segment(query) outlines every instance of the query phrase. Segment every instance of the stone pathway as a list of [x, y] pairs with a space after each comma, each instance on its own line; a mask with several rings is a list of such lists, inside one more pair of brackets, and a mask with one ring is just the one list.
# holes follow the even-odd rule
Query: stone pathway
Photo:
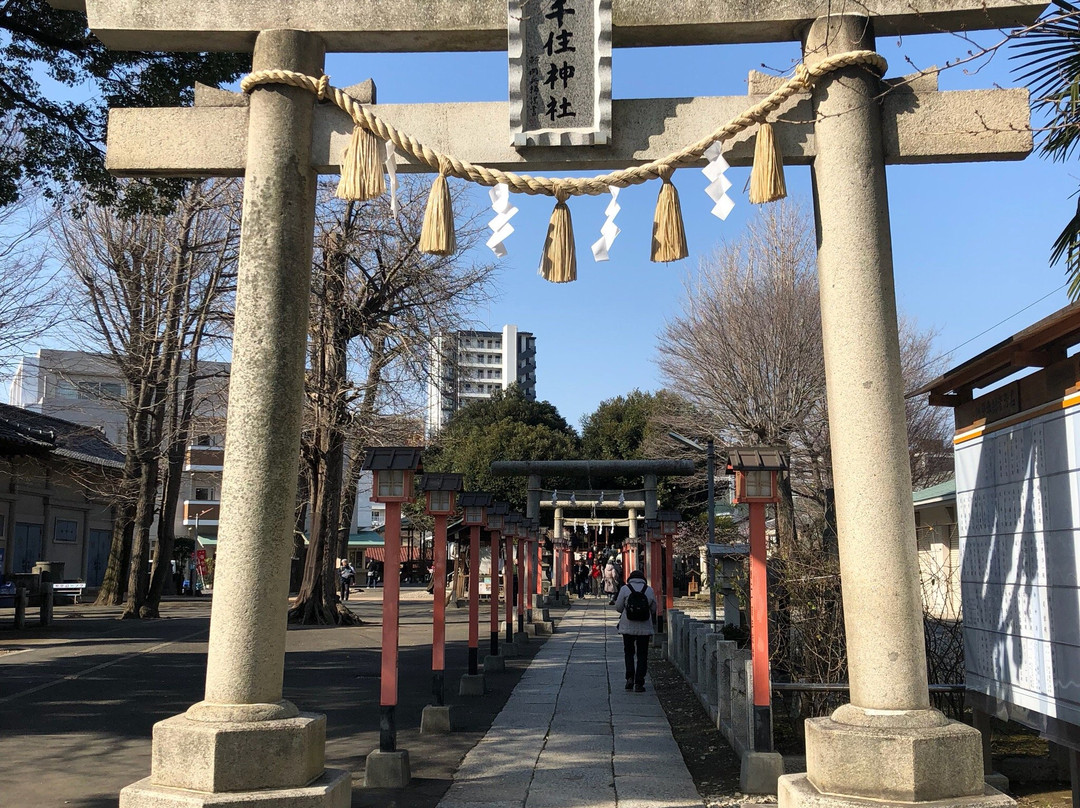
[[466, 756], [438, 808], [699, 808], [703, 806], [650, 681], [644, 694], [625, 691], [621, 638], [615, 631], [615, 613], [600, 602], [577, 601], [559, 623], [558, 632], [544, 643], [485, 737]]

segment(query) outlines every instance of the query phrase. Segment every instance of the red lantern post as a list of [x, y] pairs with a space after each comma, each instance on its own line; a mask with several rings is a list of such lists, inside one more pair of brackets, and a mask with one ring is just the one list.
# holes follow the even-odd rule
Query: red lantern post
[[426, 494], [426, 512], [434, 518], [433, 567], [432, 573], [433, 611], [432, 666], [434, 703], [441, 707], [444, 703], [445, 645], [445, 596], [447, 549], [447, 522], [455, 507], [456, 492], [462, 489], [462, 474], [425, 474], [422, 480], [422, 489]]
[[748, 503], [750, 536], [750, 610], [753, 681], [754, 725], [753, 751], [772, 752], [771, 689], [768, 649], [767, 562], [765, 505], [778, 502], [777, 472], [787, 468], [786, 460], [779, 449], [734, 448], [729, 450], [728, 470], [736, 475], [734, 503]]
[[395, 709], [397, 704], [398, 666], [400, 558], [401, 505], [412, 498], [414, 473], [421, 468], [421, 449], [408, 447], [376, 447], [368, 450], [362, 468], [373, 473], [373, 488], [372, 501], [386, 504], [386, 518], [384, 530], [384, 569], [382, 639], [382, 661], [380, 685], [380, 752], [396, 752]]
[[514, 598], [513, 582], [514, 566], [514, 546], [518, 524], [521, 518], [520, 514], [510, 513], [504, 519], [505, 551], [506, 561], [504, 571], [505, 611], [506, 643], [513, 643], [513, 620]]
[[504, 503], [496, 503], [491, 507], [487, 509], [487, 527], [490, 532], [491, 576], [490, 611], [490, 654], [496, 657], [499, 653], [499, 610], [498, 606], [499, 588], [499, 570], [500, 542], [504, 525], [504, 520], [509, 511], [509, 506]]
[[469, 555], [469, 605], [468, 676], [478, 676], [479, 612], [480, 549], [480, 532], [486, 521], [486, 509], [492, 500], [489, 494], [467, 492], [459, 495], [459, 502], [463, 511], [463, 525], [470, 528]]

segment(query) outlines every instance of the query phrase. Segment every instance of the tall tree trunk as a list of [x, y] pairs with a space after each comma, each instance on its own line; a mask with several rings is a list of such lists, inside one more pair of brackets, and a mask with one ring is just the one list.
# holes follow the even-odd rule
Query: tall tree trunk
[[345, 261], [341, 249], [341, 237], [335, 233], [329, 238], [323, 264], [321, 297], [318, 301], [312, 325], [311, 382], [315, 421], [312, 470], [311, 503], [312, 524], [303, 584], [290, 617], [301, 622], [354, 623], [356, 617], [338, 601], [339, 580], [338, 561], [345, 436], [349, 418], [345, 395], [348, 386], [346, 353], [348, 340], [344, 307], [345, 281]]
[[131, 531], [134, 520], [134, 508], [124, 505], [118, 508], [113, 523], [113, 528], [106, 568], [103, 579], [94, 603], [98, 606], [115, 606], [123, 603], [126, 590], [127, 572], [130, 555]]

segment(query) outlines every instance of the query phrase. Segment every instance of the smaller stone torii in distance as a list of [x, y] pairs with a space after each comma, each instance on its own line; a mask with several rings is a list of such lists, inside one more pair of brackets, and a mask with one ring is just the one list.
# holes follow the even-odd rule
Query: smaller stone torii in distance
[[[900, 87], [865, 67], [849, 66], [830, 73], [778, 110], [776, 129], [787, 163], [811, 165], [818, 241], [818, 264], [851, 702], [806, 724], [807, 772], [780, 778], [780, 807], [853, 808], [874, 801], [892, 804], [1009, 806], [1009, 798], [984, 786], [979, 734], [930, 708], [893, 279], [886, 164], [1021, 159], [1032, 150], [1027, 95], [1022, 89], [939, 92], [932, 77]], [[282, 696], [288, 579], [302, 412], [305, 354], [317, 175], [337, 171], [353, 122], [299, 87], [265, 84], [245, 98], [204, 93], [210, 104], [186, 109], [112, 110], [106, 164], [127, 176], [245, 176], [245, 187], [217, 568], [204, 701], [154, 727], [152, 775], [121, 793], [121, 808], [209, 805], [344, 807], [350, 796], [349, 773], [324, 769], [325, 717], [301, 713]], [[108, 48], [155, 51], [252, 50], [254, 71], [285, 70], [320, 77], [326, 52], [484, 51], [507, 48], [506, 0], [194, 0], [49, 0], [60, 8], [85, 8], [91, 30]], [[841, 54], [875, 49], [875, 37], [1005, 28], [1033, 22], [1045, 0], [868, 0], [838, 8], [828, 0], [781, 0], [777, 3], [617, 0], [611, 4], [612, 46], [627, 47], [790, 41], [802, 43], [804, 65]], [[476, 163], [541, 171], [593, 170], [646, 163], [711, 130], [755, 99], [654, 99], [612, 102], [612, 136], [607, 146], [510, 148], [506, 104], [443, 104], [385, 109], [386, 120], [439, 150]], [[731, 165], [747, 165], [751, 148], [745, 135], [723, 146]], [[401, 170], [427, 170], [405, 160]]]
[[[592, 460], [494, 461], [489, 468], [494, 476], [527, 476], [527, 518], [538, 518], [542, 508], [551, 507], [554, 511], [554, 536], [561, 539], [565, 508], [574, 507], [586, 510], [593, 508], [624, 508], [628, 511], [629, 539], [637, 541], [637, 520], [639, 508], [645, 520], [656, 520], [658, 515], [657, 482], [659, 476], [689, 476], [695, 472], [695, 463], [690, 460], [659, 459], [645, 460]], [[595, 500], [582, 500], [574, 506], [544, 503], [542, 496], [544, 492], [543, 481], [544, 476], [560, 476], [588, 480], [590, 485], [593, 478], [642, 477], [643, 499], [626, 501], [621, 504], [616, 499], [599, 503]], [[575, 491], [568, 489], [562, 494], [567, 497]]]

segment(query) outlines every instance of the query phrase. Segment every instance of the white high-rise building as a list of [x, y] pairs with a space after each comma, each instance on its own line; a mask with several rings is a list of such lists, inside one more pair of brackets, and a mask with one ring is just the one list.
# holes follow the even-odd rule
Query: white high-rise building
[[501, 331], [456, 331], [439, 338], [432, 353], [432, 365], [428, 391], [428, 402], [425, 426], [429, 437], [439, 431], [456, 410], [472, 401], [489, 398], [498, 390], [504, 390], [517, 383], [529, 400], [536, 400], [536, 340], [532, 333], [518, 330], [517, 325], [505, 325]]

